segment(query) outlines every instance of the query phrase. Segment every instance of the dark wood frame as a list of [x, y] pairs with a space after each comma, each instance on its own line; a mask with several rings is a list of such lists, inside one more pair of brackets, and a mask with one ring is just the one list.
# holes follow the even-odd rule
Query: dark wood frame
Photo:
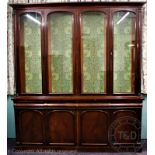
[[[14, 16], [14, 38], [15, 60], [16, 91], [16, 95], [13, 100], [14, 101], [16, 128], [16, 148], [19, 149], [72, 149], [90, 151], [114, 151], [107, 140], [107, 137], [102, 137], [101, 130], [104, 124], [107, 130], [112, 122], [122, 117], [131, 117], [137, 120], [141, 123], [142, 102], [143, 98], [140, 93], [141, 53], [141, 9], [144, 2], [128, 2], [130, 3], [122, 2], [92, 2], [74, 3], [54, 3], [20, 4], [11, 4], [14, 10], [13, 14]], [[105, 94], [83, 94], [81, 88], [82, 88], [81, 73], [81, 42], [80, 13], [87, 11], [98, 11], [105, 12], [107, 17], [107, 32], [106, 37], [107, 41], [106, 52], [106, 78], [107, 82]], [[72, 13], [74, 17], [73, 26], [73, 63], [73, 87], [74, 89], [73, 94], [53, 94], [49, 93], [48, 86], [49, 85], [48, 80], [48, 31], [47, 16], [48, 14], [56, 11], [60, 12], [68, 12]], [[136, 61], [132, 61], [135, 74], [134, 89], [135, 87], [134, 93], [126, 94], [113, 94], [113, 60], [113, 36], [112, 13], [119, 11], [123, 11], [125, 10], [135, 12], [136, 16], [136, 52], [135, 57]], [[42, 20], [41, 34], [42, 68], [42, 87], [43, 89], [42, 94], [26, 94], [23, 90], [23, 81], [20, 75], [24, 75], [24, 71], [20, 68], [22, 56], [20, 47], [18, 41], [22, 32], [20, 30], [20, 14], [25, 13], [26, 12], [35, 12], [40, 13]], [[97, 133], [90, 134], [90, 137], [95, 139], [93, 142], [88, 140], [87, 137], [82, 137], [82, 131], [86, 133], [90, 126]], [[65, 128], [65, 125], [71, 125], [75, 132], [73, 135], [68, 135], [75, 141], [71, 143], [66, 134], [68, 129]], [[54, 128], [57, 141], [50, 142], [48, 137], [52, 132], [49, 130]], [[140, 147], [140, 135], [132, 144]], [[85, 120], [90, 120], [93, 118], [92, 122], [87, 124], [89, 127], [85, 127], [82, 123]], [[62, 120], [62, 129], [59, 128], [60, 119], [63, 113], [65, 119]], [[48, 113], [56, 112], [57, 116], [56, 118], [51, 118]], [[99, 143], [100, 139], [97, 139], [98, 135], [103, 138], [104, 143]], [[131, 143], [125, 144], [123, 141], [120, 146], [131, 146]], [[53, 127], [53, 123], [49, 123], [50, 118], [57, 126]], [[36, 138], [31, 137], [31, 133], [36, 134]], [[97, 126], [93, 125], [100, 120], [100, 122]], [[22, 133], [26, 131], [26, 136]], [[22, 112], [26, 112], [25, 116]], [[142, 131], [138, 131], [139, 135]], [[84, 112], [88, 115], [83, 115]], [[32, 118], [35, 117], [37, 121]], [[106, 113], [106, 116], [102, 115]], [[37, 127], [41, 127], [38, 130]], [[126, 126], [126, 132], [128, 129]], [[97, 137], [91, 137], [93, 135]]]

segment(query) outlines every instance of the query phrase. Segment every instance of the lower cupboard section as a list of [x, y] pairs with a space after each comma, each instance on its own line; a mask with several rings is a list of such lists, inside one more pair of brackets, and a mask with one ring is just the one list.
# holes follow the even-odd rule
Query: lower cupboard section
[[30, 108], [28, 109], [20, 107], [16, 108], [15, 106], [16, 126], [16, 148], [20, 148], [22, 149], [40, 147], [38, 148], [65, 149], [72, 149], [81, 150], [85, 149], [88, 150], [93, 149], [100, 150], [109, 148], [111, 150], [115, 148], [117, 149], [123, 146], [140, 146], [141, 124], [141, 108], [123, 108], [111, 109], [105, 108], [101, 109], [69, 109], [65, 108], [59, 109], [42, 109], [40, 108], [36, 109]]

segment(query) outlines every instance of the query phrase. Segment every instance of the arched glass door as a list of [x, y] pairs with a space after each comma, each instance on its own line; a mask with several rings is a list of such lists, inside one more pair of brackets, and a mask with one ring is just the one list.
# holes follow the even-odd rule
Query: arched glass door
[[134, 89], [135, 73], [134, 66], [133, 64], [135, 60], [136, 40], [136, 17], [134, 13], [133, 12], [125, 11], [120, 11], [115, 13], [114, 12], [113, 19], [113, 92], [116, 93], [133, 93], [135, 88]]
[[42, 93], [42, 78], [41, 59], [41, 16], [37, 13], [25, 13], [20, 16], [20, 59], [21, 63], [20, 68], [20, 73], [22, 84], [21, 89], [23, 94], [24, 93]]
[[65, 12], [56, 12], [48, 15], [48, 60], [49, 88], [49, 93], [60, 94], [66, 94], [73, 93], [73, 59], [72, 61], [73, 55], [72, 57], [73, 51], [72, 43], [73, 37], [73, 16], [71, 13]]
[[86, 12], [82, 13], [81, 18], [81, 61], [82, 67], [81, 65], [82, 73], [82, 93], [91, 93], [100, 94], [105, 93], [106, 83], [105, 73], [106, 69], [106, 24], [105, 15], [103, 12], [95, 11], [91, 12]]

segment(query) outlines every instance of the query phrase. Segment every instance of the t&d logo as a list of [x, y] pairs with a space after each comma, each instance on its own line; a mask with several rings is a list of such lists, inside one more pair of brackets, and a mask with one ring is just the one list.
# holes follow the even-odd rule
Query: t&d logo
[[129, 152], [137, 152], [141, 150], [142, 149], [142, 145], [140, 141], [141, 133], [141, 125], [140, 121], [132, 117], [127, 116], [125, 117], [121, 117], [117, 119], [113, 122], [111, 124], [108, 131], [108, 139], [110, 146], [115, 150], [113, 151], [122, 152], [122, 151]]

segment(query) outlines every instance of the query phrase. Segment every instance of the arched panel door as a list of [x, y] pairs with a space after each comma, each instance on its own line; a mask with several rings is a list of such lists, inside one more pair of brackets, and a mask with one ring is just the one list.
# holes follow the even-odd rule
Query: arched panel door
[[46, 123], [46, 128], [47, 134], [46, 132], [48, 143], [51, 145], [73, 145], [75, 144], [76, 132], [76, 124], [75, 111], [65, 110], [52, 110], [54, 111], [49, 111], [46, 115], [47, 125]]
[[109, 115], [106, 111], [102, 110], [84, 110], [86, 111], [81, 111], [80, 115], [81, 129], [81, 137], [80, 141], [81, 145], [94, 145], [98, 144], [103, 145], [107, 145], [108, 137], [108, 131], [109, 119]]
[[42, 93], [42, 80], [41, 53], [41, 18], [40, 14], [31, 12], [27, 12], [29, 13], [25, 13], [21, 14], [20, 19], [20, 34], [19, 43], [20, 41], [19, 47], [20, 49], [18, 55], [19, 55], [20, 67], [19, 71], [21, 84], [21, 93], [27, 93], [31, 94]]
[[135, 68], [136, 66], [134, 65], [135, 61], [136, 43], [136, 14], [132, 12], [128, 11], [118, 11], [113, 14], [113, 93], [126, 93], [130, 94], [135, 92]]
[[[112, 119], [111, 117], [112, 122], [110, 125], [108, 132], [109, 138], [109, 143], [110, 141], [112, 145], [115, 146], [119, 144], [131, 144], [129, 145], [136, 143], [138, 144], [140, 142], [141, 132], [141, 125], [140, 118], [141, 120], [141, 115], [138, 108], [133, 110], [129, 109], [117, 109], [119, 110], [114, 110], [112, 113]], [[138, 150], [139, 147], [135, 148]]]
[[23, 110], [21, 111], [20, 111], [18, 116], [20, 126], [19, 124], [19, 133], [17, 134], [20, 134], [20, 142], [23, 144], [43, 144], [44, 138], [44, 130], [43, 115], [42, 111], [34, 110]]

